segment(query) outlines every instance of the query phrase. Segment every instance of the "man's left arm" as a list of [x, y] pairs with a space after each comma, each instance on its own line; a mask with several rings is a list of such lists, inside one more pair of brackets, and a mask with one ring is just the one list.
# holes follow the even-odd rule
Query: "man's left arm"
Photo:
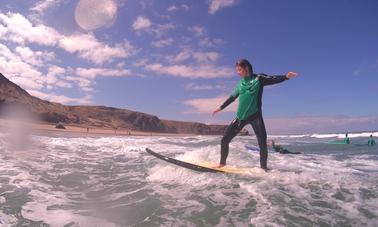
[[292, 78], [297, 76], [298, 74], [294, 72], [289, 72], [285, 75], [277, 75], [269, 76], [265, 74], [260, 74], [259, 76], [263, 86], [268, 85], [270, 85], [280, 83], [284, 81]]

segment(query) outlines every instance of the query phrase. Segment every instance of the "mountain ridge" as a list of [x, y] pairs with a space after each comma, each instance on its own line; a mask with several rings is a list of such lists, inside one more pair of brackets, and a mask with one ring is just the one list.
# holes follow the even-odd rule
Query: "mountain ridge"
[[[47, 101], [31, 95], [25, 90], [5, 77], [4, 75], [0, 73], [0, 115], [6, 115], [4, 110], [8, 107], [17, 106], [27, 111], [36, 116], [43, 122], [56, 124], [60, 122], [64, 124], [87, 127], [92, 127], [127, 130], [133, 130], [149, 132], [188, 134], [211, 135], [222, 135], [227, 126], [225, 125], [209, 125], [197, 122], [189, 122], [161, 119], [154, 115], [130, 110], [104, 106], [73, 106]], [[245, 130], [241, 133], [245, 135], [249, 132]]]

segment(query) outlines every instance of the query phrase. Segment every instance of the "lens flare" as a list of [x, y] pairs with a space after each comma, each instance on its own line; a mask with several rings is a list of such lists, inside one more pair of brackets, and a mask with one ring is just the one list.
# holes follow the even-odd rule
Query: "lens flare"
[[76, 6], [75, 15], [75, 19], [78, 25], [83, 29], [87, 31], [90, 31], [106, 27], [111, 27], [115, 21], [117, 16], [117, 4], [112, 0], [95, 0], [97, 1], [89, 0], [80, 0]]

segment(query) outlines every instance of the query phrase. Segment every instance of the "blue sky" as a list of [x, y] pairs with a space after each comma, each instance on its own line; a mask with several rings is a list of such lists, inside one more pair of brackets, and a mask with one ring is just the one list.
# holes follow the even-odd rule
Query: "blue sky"
[[156, 115], [161, 118], [209, 123], [228, 123], [234, 117], [236, 105], [231, 106], [215, 117], [211, 117], [212, 110], [222, 104], [232, 91], [239, 78], [234, 69], [235, 60], [245, 57], [252, 62], [255, 71], [270, 74], [284, 74], [289, 71], [299, 72], [300, 76], [284, 83], [264, 89], [263, 110], [269, 128], [298, 128], [298, 132], [312, 124], [324, 123], [324, 118], [335, 120], [334, 128], [328, 124], [323, 125], [323, 130], [371, 130], [378, 129], [378, 13], [378, 2], [374, 0], [355, 1], [339, 0], [332, 1], [288, 0], [207, 0], [202, 1], [124, 0], [99, 0], [91, 8], [91, 1], [45, 0], [39, 1], [3, 0], [0, 9], [0, 72], [32, 94], [41, 98], [70, 105], [103, 105], [129, 109]]

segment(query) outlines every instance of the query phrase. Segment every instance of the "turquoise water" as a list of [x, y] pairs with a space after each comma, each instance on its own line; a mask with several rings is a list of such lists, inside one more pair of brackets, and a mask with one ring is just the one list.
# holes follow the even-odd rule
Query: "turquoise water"
[[[378, 226], [378, 146], [372, 147], [365, 146], [368, 137], [357, 135], [351, 135], [351, 145], [334, 145], [324, 143], [330, 140], [342, 139], [342, 135], [317, 135], [279, 136], [273, 137], [277, 143], [292, 151], [300, 151], [304, 154], [296, 155], [269, 153], [268, 166], [273, 170], [268, 173], [257, 171], [250, 175], [236, 175], [213, 173], [200, 173], [174, 166], [155, 158], [144, 151], [147, 146], [162, 154], [184, 160], [198, 160], [218, 162], [220, 136], [166, 137], [108, 137], [64, 134], [60, 133], [33, 135], [29, 136], [27, 145], [20, 146], [14, 143], [14, 135], [3, 132], [0, 137], [0, 226], [261, 226]], [[256, 145], [255, 137], [238, 137], [231, 143], [228, 164], [245, 167], [257, 167], [259, 162], [259, 153], [246, 151], [244, 145]]]

